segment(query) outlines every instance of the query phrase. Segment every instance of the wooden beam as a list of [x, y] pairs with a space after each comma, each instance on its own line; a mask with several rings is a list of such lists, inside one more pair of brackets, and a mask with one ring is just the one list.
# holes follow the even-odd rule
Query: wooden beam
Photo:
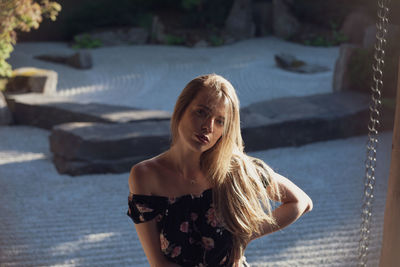
[[385, 210], [384, 217], [384, 222], [383, 239], [379, 267], [387, 267], [400, 266], [400, 191], [400, 57], [399, 59], [399, 66], [396, 102], [394, 126], [392, 144], [392, 148], [391, 161]]

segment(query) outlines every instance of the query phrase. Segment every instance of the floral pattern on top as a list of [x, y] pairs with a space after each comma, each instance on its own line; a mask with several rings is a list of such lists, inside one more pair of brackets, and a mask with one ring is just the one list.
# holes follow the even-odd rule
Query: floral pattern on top
[[155, 218], [160, 235], [161, 251], [168, 260], [184, 267], [204, 266], [228, 266], [229, 258], [232, 246], [232, 236], [230, 232], [225, 229], [217, 218], [214, 206], [212, 200], [212, 189], [208, 189], [198, 195], [190, 194], [172, 198], [171, 197], [140, 195], [131, 195], [128, 200], [129, 208], [127, 214], [136, 224], [147, 222]]

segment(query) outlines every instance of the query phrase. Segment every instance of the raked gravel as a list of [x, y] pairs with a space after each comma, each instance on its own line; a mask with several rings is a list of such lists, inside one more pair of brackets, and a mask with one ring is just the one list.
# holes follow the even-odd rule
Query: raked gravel
[[[126, 215], [128, 190], [127, 181], [129, 173], [120, 174], [88, 175], [76, 177], [58, 174], [52, 163], [48, 138], [51, 132], [37, 128], [22, 126], [1, 126], [0, 134], [0, 266], [148, 266], [132, 222]], [[14, 67], [30, 66], [53, 69], [59, 73], [58, 94], [78, 102], [98, 102], [171, 111], [177, 96], [186, 83], [199, 74], [214, 72], [223, 75], [232, 81], [244, 106], [256, 101], [288, 96], [299, 96], [331, 92], [333, 67], [338, 54], [338, 48], [322, 48], [308, 47], [283, 41], [273, 37], [248, 40], [227, 46], [212, 48], [190, 48], [166, 46], [129, 46], [107, 47], [92, 50], [94, 65], [92, 70], [77, 70], [66, 66], [35, 60], [32, 56], [47, 53], [74, 53], [65, 43], [22, 43], [17, 45], [10, 60]], [[254, 241], [247, 247], [246, 256], [251, 266], [341, 266], [356, 266], [363, 187], [366, 135], [346, 139], [315, 143], [303, 146], [273, 149], [250, 154], [264, 160], [278, 172], [289, 178], [310, 195], [314, 203], [314, 209], [287, 228]], [[384, 132], [380, 137], [370, 253], [368, 266], [377, 266], [380, 252], [387, 180], [389, 172], [392, 132]], [[289, 52], [306, 61], [329, 67], [330, 71], [311, 75], [286, 72], [275, 67], [273, 55], [282, 52]]]
[[[128, 190], [127, 181], [129, 173], [119, 174], [89, 175], [73, 177], [58, 174], [51, 161], [48, 142], [50, 131], [24, 126], [3, 127], [0, 130], [0, 234], [0, 266], [148, 266], [132, 222], [126, 215]], [[256, 240], [247, 247], [246, 256], [251, 266], [356, 266], [362, 192], [366, 135], [340, 140], [310, 144], [305, 146], [274, 149], [250, 154], [262, 158], [278, 172], [289, 178], [311, 196], [315, 208], [292, 225], [280, 231]], [[381, 134], [378, 155], [376, 194], [373, 212], [371, 250], [369, 266], [376, 266], [379, 258], [386, 190], [390, 158], [391, 132]]]
[[[301, 96], [331, 92], [334, 65], [339, 52], [338, 47], [324, 48], [305, 46], [284, 41], [274, 37], [252, 39], [221, 47], [201, 48], [192, 48], [156, 45], [104, 47], [90, 50], [93, 58], [93, 68], [89, 70], [80, 70], [64, 65], [41, 61], [33, 58], [35, 55], [48, 54], [71, 54], [76, 52], [65, 43], [25, 43], [17, 44], [9, 61], [14, 68], [29, 66], [55, 70], [59, 74], [57, 94], [79, 102], [97, 102], [144, 108], [154, 108], [171, 111], [180, 92], [189, 81], [200, 74], [213, 73], [221, 74], [232, 82], [238, 93], [242, 107], [257, 101], [289, 96]], [[291, 53], [299, 59], [312, 63], [328, 67], [329, 71], [313, 74], [302, 74], [289, 72], [276, 67], [273, 56], [278, 53]]]

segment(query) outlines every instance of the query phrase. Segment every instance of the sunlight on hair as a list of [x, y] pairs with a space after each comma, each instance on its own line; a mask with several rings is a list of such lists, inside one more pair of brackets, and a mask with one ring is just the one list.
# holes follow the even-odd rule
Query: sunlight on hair
[[36, 160], [44, 159], [48, 157], [46, 154], [42, 153], [33, 153], [17, 151], [1, 151], [0, 154], [0, 165], [3, 165], [13, 163], [26, 162]]

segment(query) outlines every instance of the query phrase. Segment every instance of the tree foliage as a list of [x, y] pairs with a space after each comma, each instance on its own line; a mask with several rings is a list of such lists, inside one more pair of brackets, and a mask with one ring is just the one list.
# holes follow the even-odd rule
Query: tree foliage
[[0, 77], [7, 77], [11, 76], [11, 66], [6, 61], [13, 49], [13, 45], [15, 45], [17, 38], [16, 30], [19, 30], [28, 32], [32, 29], [37, 29], [42, 21], [43, 17], [50, 18], [53, 22], [61, 9], [61, 6], [56, 2], [48, 0], [37, 1], [33, 0], [0, 0]]

